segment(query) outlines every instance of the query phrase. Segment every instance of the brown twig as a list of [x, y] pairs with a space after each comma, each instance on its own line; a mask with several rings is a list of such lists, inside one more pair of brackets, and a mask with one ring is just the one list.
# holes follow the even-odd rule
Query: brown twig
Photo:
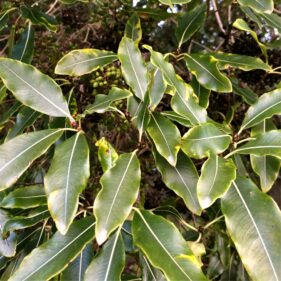
[[220, 16], [219, 12], [217, 8], [217, 5], [215, 0], [212, 0], [212, 5], [214, 9], [216, 19], [219, 27], [221, 31], [225, 34], [226, 34], [226, 32], [223, 26]]

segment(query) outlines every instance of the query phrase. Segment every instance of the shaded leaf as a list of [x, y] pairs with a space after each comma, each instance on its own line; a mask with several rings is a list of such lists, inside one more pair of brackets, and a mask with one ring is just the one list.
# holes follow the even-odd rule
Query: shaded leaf
[[119, 226], [125, 221], [131, 210], [133, 204], [137, 198], [141, 174], [140, 169], [140, 165], [135, 152], [129, 153], [120, 155], [117, 160], [115, 166], [107, 170], [101, 178], [100, 182], [102, 186], [101, 190], [98, 194], [94, 202], [94, 214], [97, 220], [96, 229], [96, 238], [99, 245], [105, 242], [109, 235]]
[[228, 231], [232, 239], [246, 269], [250, 276], [253, 280], [278, 281], [281, 275], [280, 260], [281, 234], [281, 214], [275, 202], [268, 196], [260, 191], [250, 179], [242, 178], [237, 178], [231, 187], [222, 199], [222, 210], [224, 214]]
[[161, 114], [173, 121], [178, 123], [186, 127], [192, 127], [192, 125], [189, 120], [185, 117], [176, 113], [177, 112], [171, 111], [162, 111]]
[[141, 23], [137, 13], [135, 13], [137, 12], [133, 13], [129, 19], [126, 24], [125, 31], [125, 35], [126, 37], [131, 39], [137, 44], [141, 41], [142, 35]]
[[17, 180], [23, 173], [31, 164], [34, 160], [46, 152], [49, 147], [61, 136], [64, 130], [63, 129], [55, 130], [44, 130], [21, 135], [5, 143], [0, 146], [0, 190], [6, 189], [16, 182]]
[[210, 90], [205, 88], [199, 83], [198, 82], [195, 76], [193, 76], [191, 81], [190, 84], [191, 85], [194, 92], [198, 98], [199, 100], [199, 105], [205, 108], [207, 108], [209, 105], [209, 97], [211, 92]]
[[48, 207], [58, 229], [62, 234], [66, 233], [75, 216], [78, 206], [78, 201], [80, 193], [84, 190], [87, 184], [87, 181], [90, 175], [89, 162], [89, 148], [85, 136], [78, 132], [77, 134], [66, 140], [57, 147], [49, 169], [44, 179], [44, 184], [48, 202]]
[[100, 67], [105, 66], [113, 62], [118, 59], [116, 54], [112, 52], [103, 50], [93, 49], [77, 49], [79, 50], [74, 50], [68, 53], [60, 59], [56, 66], [55, 71], [56, 74], [59, 74], [75, 76], [80, 76], [85, 74], [90, 73], [96, 70]]
[[274, 6], [274, 1], [272, 0], [238, 0], [238, 3], [243, 6], [249, 7], [260, 13], [266, 13], [270, 14], [273, 12]]

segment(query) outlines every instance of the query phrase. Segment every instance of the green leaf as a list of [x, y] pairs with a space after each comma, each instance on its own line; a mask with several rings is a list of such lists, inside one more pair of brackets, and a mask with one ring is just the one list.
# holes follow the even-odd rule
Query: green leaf
[[98, 157], [99, 161], [101, 164], [103, 171], [104, 172], [109, 169], [113, 167], [115, 165], [117, 158], [118, 160], [118, 155], [117, 153], [110, 143], [106, 141], [106, 140], [104, 137], [97, 141], [95, 145], [98, 147]]
[[182, 149], [188, 156], [193, 158], [200, 159], [205, 157], [209, 157], [212, 154], [217, 154], [221, 153], [226, 150], [231, 142], [232, 137], [224, 133], [214, 125], [210, 123], [206, 123], [201, 125], [196, 126], [191, 129], [183, 136], [182, 143]]
[[68, 266], [63, 272], [61, 276], [61, 281], [80, 281], [84, 280], [85, 272], [92, 259], [94, 252], [92, 243], [89, 243], [74, 261], [71, 262]]
[[226, 69], [230, 66], [236, 68], [243, 69], [241, 70], [248, 71], [257, 69], [261, 69], [266, 71], [270, 71], [272, 69], [271, 68], [268, 64], [264, 63], [261, 59], [249, 56], [227, 53], [211, 53], [211, 56], [218, 60], [218, 68], [221, 69]]
[[144, 99], [144, 102], [140, 102], [140, 106], [137, 115], [137, 120], [136, 118], [137, 127], [139, 131], [139, 142], [141, 142], [142, 135], [144, 131], [147, 127], [150, 121], [150, 113], [148, 108], [150, 103], [150, 98], [148, 93], [147, 93]]
[[276, 14], [272, 13], [273, 14], [259, 13], [256, 15], [258, 16], [269, 26], [278, 30], [279, 34], [281, 34], [281, 17]]
[[10, 118], [22, 107], [24, 106], [19, 102], [15, 102], [12, 106], [1, 115], [0, 120], [0, 125], [1, 125], [7, 122], [9, 119]]
[[134, 12], [129, 19], [126, 24], [125, 31], [125, 35], [126, 37], [131, 39], [137, 44], [141, 41], [142, 37], [142, 33], [141, 24], [138, 14], [135, 12]]
[[270, 14], [273, 12], [274, 6], [274, 1], [272, 0], [238, 0], [238, 3], [242, 6], [250, 7], [251, 8], [255, 10], [256, 12], [261, 13], [266, 13]]
[[122, 238], [120, 234], [120, 227], [108, 240], [103, 246], [101, 251], [92, 261], [86, 271], [85, 276], [85, 281], [89, 281], [93, 280], [98, 281], [116, 281], [121, 280], [121, 274], [124, 268], [125, 264], [125, 252]]
[[94, 214], [97, 220], [96, 229], [96, 238], [99, 245], [105, 242], [108, 237], [118, 226], [122, 225], [125, 220], [131, 212], [132, 206], [137, 198], [140, 182], [141, 174], [140, 169], [140, 165], [135, 152], [120, 155], [117, 160], [115, 166], [107, 170], [101, 178], [100, 182], [102, 186], [101, 190], [98, 194], [94, 202]]
[[228, 157], [236, 153], [243, 154], [251, 154], [259, 156], [270, 155], [275, 156], [281, 159], [281, 130], [273, 130], [271, 131], [257, 135], [254, 140], [247, 142], [247, 144], [241, 146], [227, 155], [227, 157]]
[[23, 106], [19, 112], [16, 117], [16, 122], [14, 126], [10, 129], [6, 137], [5, 141], [7, 141], [13, 138], [22, 133], [23, 133], [24, 129], [32, 125], [41, 114], [38, 112], [28, 107]]
[[181, 136], [179, 131], [177, 127], [168, 119], [158, 113], [152, 113], [151, 116], [150, 122], [146, 130], [153, 141], [155, 145], [157, 150], [170, 164], [170, 165], [175, 166], [177, 161], [177, 154], [180, 148]]
[[142, 250], [153, 266], [162, 270], [168, 280], [185, 280], [189, 281], [194, 280], [199, 281], [207, 279], [202, 272], [199, 264], [196, 258], [181, 235], [179, 231], [173, 224], [162, 217], [153, 214], [148, 211], [136, 209], [133, 221], [133, 236], [135, 244]]
[[130, 97], [131, 96], [132, 96], [131, 92], [125, 89], [121, 89], [116, 87], [112, 87], [108, 94], [109, 95], [100, 94], [96, 95], [95, 101], [94, 104], [88, 105], [86, 109], [83, 114], [83, 116], [94, 113], [95, 112], [100, 113], [104, 113], [110, 106], [113, 102]]
[[48, 210], [46, 206], [41, 207], [34, 209], [36, 210], [31, 211], [28, 215], [22, 216], [15, 216], [6, 221], [3, 228], [3, 233], [5, 234], [12, 231], [27, 228], [37, 224], [42, 221], [50, 217], [49, 211]]
[[185, 4], [191, 2], [191, 0], [159, 0], [160, 2], [166, 5], [168, 5], [172, 6], [174, 4]]
[[[254, 171], [260, 178], [260, 185], [263, 192], [268, 192], [271, 188], [278, 177], [280, 170], [281, 164], [281, 160], [273, 156], [268, 155], [264, 156], [260, 156], [250, 155], [251, 164]], [[255, 137], [257, 135], [261, 133], [265, 133], [268, 131], [276, 128], [272, 121], [270, 120], [265, 120], [251, 129], [251, 137]]]
[[57, 24], [58, 24], [55, 18], [41, 11], [38, 7], [34, 7], [23, 5], [22, 5], [20, 9], [23, 17], [30, 20], [33, 24], [42, 26], [46, 28], [51, 31], [56, 32], [57, 30]]
[[4, 208], [13, 209], [15, 208], [24, 209], [32, 208], [44, 205], [47, 205], [46, 197], [45, 192], [43, 187], [39, 185], [33, 185], [31, 186], [21, 187], [11, 192], [6, 196], [3, 199], [0, 203], [0, 207]]
[[240, 86], [237, 79], [231, 79], [233, 90], [234, 94], [236, 94], [242, 97], [244, 101], [250, 105], [252, 105], [258, 101], [258, 95], [255, 93], [249, 88], [245, 86], [245, 87]]
[[78, 49], [69, 52], [64, 56], [60, 59], [55, 68], [55, 73], [58, 74], [74, 76], [79, 76], [90, 73], [96, 70], [100, 67], [105, 66], [113, 62], [118, 59], [116, 54], [112, 52], [103, 50], [93, 49]]
[[202, 208], [205, 209], [211, 206], [217, 199], [221, 197], [226, 193], [232, 182], [236, 177], [236, 167], [231, 159], [225, 159], [216, 155], [211, 154], [207, 161], [203, 165], [201, 169], [201, 174], [197, 186], [197, 191], [199, 202]]
[[209, 104], [209, 98], [211, 91], [208, 89], [207, 89], [200, 85], [197, 80], [195, 76], [193, 76], [191, 81], [190, 84], [194, 92], [198, 98], [199, 100], [199, 104], [201, 107], [208, 108]]
[[178, 76], [176, 74], [172, 64], [165, 61], [164, 57], [161, 53], [153, 51], [151, 47], [146, 45], [147, 46], [143, 46], [150, 51], [151, 55], [151, 61], [154, 65], [160, 69], [167, 83], [175, 88], [176, 92], [172, 99], [171, 104], [172, 107], [175, 112], [189, 119], [193, 125], [194, 125], [206, 122], [207, 118], [207, 111], [203, 108], [199, 106], [196, 99], [194, 98], [192, 88], [187, 84]]
[[124, 36], [119, 45], [118, 53], [118, 57], [121, 62], [121, 66], [122, 72], [127, 83], [133, 90], [135, 95], [141, 100], [143, 101], [148, 87], [148, 72], [143, 59], [140, 51], [132, 39], [125, 37]]
[[232, 86], [230, 80], [223, 74], [219, 71], [218, 66], [218, 62], [211, 57], [207, 55], [201, 54], [193, 54], [189, 55], [185, 53], [185, 60], [188, 68], [196, 77], [199, 83], [207, 89], [219, 92], [232, 92]]
[[238, 20], [237, 18], [233, 24], [234, 27], [240, 30], [250, 33], [250, 34], [257, 43], [259, 46], [263, 55], [264, 55], [265, 59], [268, 60], [266, 46], [262, 43], [260, 42], [256, 33], [257, 32], [254, 32], [244, 20], [239, 18]]
[[48, 76], [43, 74], [32, 66], [15, 60], [4, 58], [0, 58], [0, 77], [5, 85], [15, 96], [15, 97], [25, 105], [30, 107], [40, 112], [53, 116], [58, 116], [67, 117], [73, 120], [71, 116], [66, 102], [63, 96], [60, 88], [53, 79]]
[[0, 190], [6, 189], [16, 182], [17, 180], [31, 164], [34, 160], [46, 152], [51, 145], [62, 135], [64, 129], [60, 129], [58, 130], [44, 130], [21, 135], [5, 143], [0, 146]]
[[34, 250], [27, 256], [23, 260], [20, 266], [9, 280], [12, 281], [29, 281], [48, 280], [55, 276], [65, 268], [71, 260], [72, 260], [78, 255], [88, 242], [94, 238], [94, 227], [95, 223], [93, 217], [87, 217], [82, 219], [81, 219], [72, 224], [67, 234], [63, 235], [58, 232], [49, 240]]
[[1, 11], [0, 16], [0, 31], [6, 27], [4, 26], [6, 26], [9, 19], [9, 14], [14, 11], [18, 9], [14, 7], [12, 8], [10, 8], [3, 11]]
[[157, 168], [160, 172], [163, 178], [163, 182], [179, 196], [183, 199], [187, 208], [197, 215], [201, 215], [201, 208], [197, 197], [196, 188], [198, 180], [198, 174], [196, 169], [193, 163], [184, 153], [180, 152], [178, 155], [176, 166], [172, 166], [162, 157], [154, 150], [153, 152], [155, 159]]
[[54, 157], [52, 160], [51, 165], [44, 179], [45, 189], [48, 201], [48, 207], [59, 231], [63, 234], [67, 232], [70, 225], [75, 217], [76, 212], [78, 208], [78, 201], [80, 193], [84, 190], [87, 184], [87, 181], [90, 175], [89, 162], [89, 148], [85, 136], [80, 133], [76, 134], [62, 143], [56, 148]]
[[22, 62], [27, 63], [31, 63], [33, 55], [34, 49], [34, 29], [30, 23], [27, 28], [20, 34], [20, 38], [19, 39], [13, 47], [11, 51], [11, 58], [22, 61]]
[[281, 275], [280, 258], [281, 236], [281, 214], [278, 207], [272, 198], [261, 192], [254, 184], [251, 180], [244, 178], [238, 178], [233, 184], [226, 194], [222, 199], [222, 210], [224, 214], [227, 227], [229, 233], [241, 258], [244, 265], [252, 280], [271, 281], [278, 281]]
[[160, 8], [135, 8], [135, 10], [138, 14], [141, 17], [145, 18], [149, 17], [158, 21], [164, 20], [173, 16], [173, 14], [172, 13], [168, 13], [167, 11]]
[[256, 125], [265, 119], [269, 118], [276, 114], [281, 114], [281, 89], [277, 89], [273, 91], [266, 93], [259, 97], [258, 101], [250, 107], [246, 113], [246, 114], [241, 127], [239, 133], [245, 129], [249, 128], [255, 125]]
[[192, 125], [189, 120], [185, 117], [176, 113], [177, 112], [171, 111], [163, 111], [162, 110], [161, 115], [163, 115], [171, 120], [180, 124], [186, 127], [192, 127]]
[[178, 25], [175, 33], [178, 41], [179, 43], [178, 45], [179, 49], [182, 45], [182, 44], [189, 40], [192, 36], [193, 34], [197, 32], [204, 22], [206, 15], [206, 4], [202, 4], [197, 6], [193, 9], [191, 11], [187, 11], [185, 14], [180, 17], [178, 21]]

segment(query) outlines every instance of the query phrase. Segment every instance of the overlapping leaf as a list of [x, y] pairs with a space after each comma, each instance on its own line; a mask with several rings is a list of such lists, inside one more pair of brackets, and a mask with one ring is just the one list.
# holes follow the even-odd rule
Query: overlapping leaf
[[137, 44], [139, 43], [142, 37], [142, 34], [141, 23], [137, 13], [133, 13], [129, 19], [126, 24], [125, 31], [125, 36], [131, 39]]
[[249, 7], [253, 9], [258, 12], [262, 13], [266, 13], [271, 14], [273, 11], [274, 5], [274, 1], [272, 0], [238, 0], [238, 3], [243, 6]]

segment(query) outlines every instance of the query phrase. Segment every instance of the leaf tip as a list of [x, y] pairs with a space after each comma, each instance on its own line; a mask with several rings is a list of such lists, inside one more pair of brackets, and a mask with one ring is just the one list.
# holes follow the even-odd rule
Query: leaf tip
[[102, 229], [96, 233], [96, 240], [98, 244], [98, 245], [102, 245], [106, 240], [108, 236], [108, 233], [106, 229]]

